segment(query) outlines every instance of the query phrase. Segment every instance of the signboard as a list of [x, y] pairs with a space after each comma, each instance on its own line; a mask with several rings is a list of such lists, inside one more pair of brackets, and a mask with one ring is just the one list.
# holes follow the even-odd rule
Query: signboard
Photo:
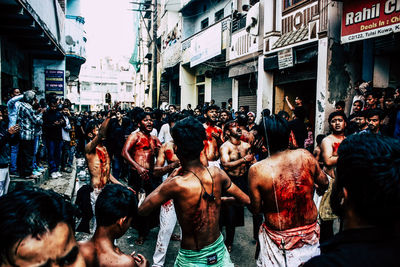
[[341, 42], [345, 43], [367, 39], [389, 34], [395, 32], [400, 32], [400, 0], [354, 0], [350, 1], [344, 1], [343, 8]]
[[221, 22], [220, 22], [202, 32], [197, 35], [195, 35], [191, 42], [192, 50], [192, 55], [190, 62], [190, 66], [191, 68], [216, 56], [221, 54], [222, 49], [222, 26]]
[[285, 49], [278, 52], [278, 65], [279, 69], [282, 69], [292, 67], [294, 66], [293, 61], [293, 49], [291, 48], [287, 49]]
[[45, 70], [45, 90], [46, 94], [53, 93], [55, 93], [60, 96], [64, 96], [64, 70]]

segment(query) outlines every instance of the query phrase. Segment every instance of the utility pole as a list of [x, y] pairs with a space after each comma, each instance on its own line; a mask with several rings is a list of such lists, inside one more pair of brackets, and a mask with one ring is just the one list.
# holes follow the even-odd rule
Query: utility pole
[[157, 108], [157, 80], [157, 0], [152, 0], [154, 1], [153, 24], [153, 50], [152, 65], [153, 69], [152, 71], [153, 75], [152, 88], [152, 104], [153, 108]]

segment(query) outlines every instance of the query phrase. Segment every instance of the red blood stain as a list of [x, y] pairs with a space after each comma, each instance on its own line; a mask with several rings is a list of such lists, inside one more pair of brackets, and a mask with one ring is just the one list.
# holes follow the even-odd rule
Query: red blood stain
[[222, 133], [222, 130], [214, 126], [208, 126], [206, 129], [206, 140], [204, 140], [204, 150], [208, 151], [207, 150], [209, 147], [209, 142], [212, 142], [214, 137], [213, 138], [212, 133], [218, 133], [221, 137]]
[[149, 136], [150, 137], [145, 136], [141, 136], [136, 145], [136, 149], [140, 149], [145, 150], [150, 149], [150, 141], [151, 137]]
[[245, 135], [242, 134], [240, 138], [240, 140], [248, 143], [249, 142], [249, 138]]
[[100, 177], [101, 186], [104, 187], [105, 185], [102, 178], [103, 178], [106, 172], [106, 156], [105, 151], [98, 147], [96, 147], [96, 153], [98, 157], [100, 162], [100, 166], [101, 178]]
[[169, 149], [165, 151], [165, 154], [167, 158], [168, 162], [171, 162], [174, 155], [173, 151]]
[[340, 145], [339, 141], [338, 143], [334, 143], [333, 146], [333, 154], [335, 154], [336, 156], [339, 147]]

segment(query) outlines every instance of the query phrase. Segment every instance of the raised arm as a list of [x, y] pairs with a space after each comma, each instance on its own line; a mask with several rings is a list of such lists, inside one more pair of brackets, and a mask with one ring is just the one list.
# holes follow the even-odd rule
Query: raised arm
[[288, 96], [285, 96], [285, 100], [289, 108], [289, 109], [293, 111], [294, 109], [293, 105], [290, 103]]
[[93, 153], [95, 150], [97, 146], [106, 136], [107, 131], [111, 116], [110, 117], [110, 112], [107, 117], [101, 125], [97, 135], [96, 135], [94, 139], [89, 142], [85, 147], [85, 153]]

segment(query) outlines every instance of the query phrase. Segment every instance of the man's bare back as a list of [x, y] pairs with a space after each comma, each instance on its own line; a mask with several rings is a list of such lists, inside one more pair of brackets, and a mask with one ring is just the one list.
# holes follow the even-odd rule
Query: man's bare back
[[99, 145], [95, 149], [95, 153], [87, 153], [85, 154], [91, 178], [91, 183], [93, 188], [97, 188], [101, 189], [107, 184], [110, 179], [110, 158], [105, 146]]
[[252, 207], [254, 212], [263, 212], [265, 217], [265, 222], [268, 227], [277, 230], [283, 230], [290, 229], [314, 223], [317, 218], [317, 209], [313, 201], [314, 188], [324, 191], [328, 185], [328, 181], [325, 174], [323, 173], [314, 157], [307, 151], [303, 149], [287, 150], [273, 154], [271, 157], [257, 163], [250, 168], [249, 174], [250, 194], [252, 201]]
[[214, 161], [218, 160], [220, 156], [219, 153], [219, 146], [218, 142], [222, 143], [222, 131], [219, 127], [204, 123], [203, 125], [206, 130], [206, 134], [207, 138], [204, 142], [204, 152], [206, 157], [208, 161]]
[[[173, 199], [178, 219], [182, 229], [182, 235], [181, 249], [198, 250], [206, 246], [211, 244], [218, 239], [220, 235], [219, 224], [219, 219], [221, 200], [221, 192], [223, 188], [228, 188], [228, 192], [237, 198], [239, 202], [249, 204], [249, 198], [234, 185], [224, 171], [214, 167], [208, 168], [209, 173], [205, 166], [199, 165], [193, 172], [176, 169], [164, 183], [149, 195], [147, 199], [152, 199], [150, 204], [147, 200], [139, 207], [139, 214], [146, 214], [152, 206], [160, 205], [169, 199]], [[204, 194], [213, 195], [216, 200], [206, 200]], [[203, 189], [199, 179], [200, 179], [205, 189]]]
[[111, 248], [107, 246], [102, 246], [102, 244], [95, 243], [92, 239], [88, 241], [79, 243], [80, 249], [85, 261], [87, 267], [96, 267], [101, 266], [120, 267], [137, 266], [132, 257], [122, 253], [118, 247]]

